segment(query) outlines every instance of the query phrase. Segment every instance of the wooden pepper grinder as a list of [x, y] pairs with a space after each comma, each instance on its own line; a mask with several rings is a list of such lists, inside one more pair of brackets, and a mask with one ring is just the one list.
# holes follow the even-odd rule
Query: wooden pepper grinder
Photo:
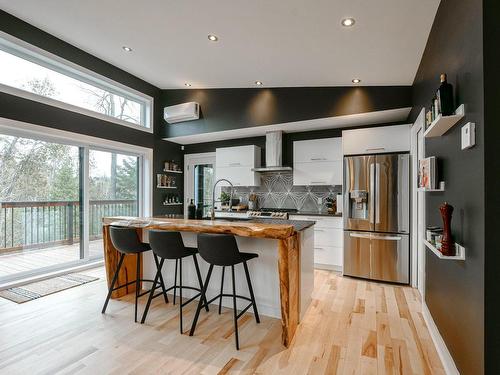
[[453, 207], [446, 202], [444, 202], [439, 208], [443, 221], [443, 234], [441, 244], [441, 248], [440, 250], [443, 255], [448, 256], [455, 256], [455, 244], [451, 232], [451, 220], [453, 211]]

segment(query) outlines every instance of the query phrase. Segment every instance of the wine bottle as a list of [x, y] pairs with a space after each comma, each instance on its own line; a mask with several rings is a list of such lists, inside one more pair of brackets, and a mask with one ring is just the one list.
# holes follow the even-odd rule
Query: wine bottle
[[193, 201], [193, 199], [192, 198], [188, 207], [188, 219], [195, 219], [196, 215], [196, 206]]
[[444, 116], [454, 115], [453, 91], [452, 85], [447, 82], [447, 75], [443, 73], [440, 76], [441, 84], [436, 92], [436, 96], [438, 101], [438, 108], [439, 112]]

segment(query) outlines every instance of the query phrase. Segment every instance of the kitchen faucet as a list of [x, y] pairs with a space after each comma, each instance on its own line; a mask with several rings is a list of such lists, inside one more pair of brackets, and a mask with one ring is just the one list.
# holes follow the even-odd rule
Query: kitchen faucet
[[213, 187], [212, 198], [211, 218], [211, 220], [215, 220], [215, 205], [216, 201], [215, 200], [215, 196], [216, 186], [221, 182], [226, 182], [231, 186], [230, 193], [229, 210], [231, 211], [232, 204], [233, 192], [234, 187], [232, 183], [229, 180], [225, 179], [220, 179], [215, 182], [215, 183]]

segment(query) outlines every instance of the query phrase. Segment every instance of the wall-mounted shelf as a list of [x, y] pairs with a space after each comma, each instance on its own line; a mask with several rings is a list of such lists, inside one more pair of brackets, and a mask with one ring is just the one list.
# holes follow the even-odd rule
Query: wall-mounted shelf
[[177, 187], [173, 186], [175, 187], [163, 186], [157, 185], [157, 188], [164, 189], [177, 189]]
[[465, 248], [459, 244], [455, 244], [456, 248], [456, 254], [458, 255], [452, 256], [444, 256], [435, 246], [425, 239], [423, 239], [425, 246], [433, 252], [438, 258], [442, 259], [451, 260], [464, 261], [465, 259]]
[[418, 191], [421, 192], [443, 192], [445, 191], [444, 187], [443, 189], [439, 188], [435, 189], [421, 188], [419, 188]]
[[444, 134], [459, 121], [465, 116], [465, 107], [462, 103], [456, 110], [454, 115], [446, 116], [438, 115], [437, 117], [431, 124], [424, 133], [424, 137], [428, 138], [431, 137], [438, 137]]
[[183, 173], [182, 171], [174, 170], [170, 170], [164, 169], [163, 172], [170, 173], [182, 174]]
[[179, 206], [183, 204], [184, 203], [163, 203], [164, 206]]

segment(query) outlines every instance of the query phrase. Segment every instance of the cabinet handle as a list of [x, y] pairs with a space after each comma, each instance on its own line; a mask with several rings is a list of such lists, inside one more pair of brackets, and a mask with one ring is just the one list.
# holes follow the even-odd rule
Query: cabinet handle
[[386, 149], [383, 147], [377, 147], [375, 148], [367, 148], [366, 151], [382, 151]]
[[325, 230], [319, 229], [314, 229], [314, 231], [321, 232], [325, 232]]
[[310, 183], [311, 185], [316, 184], [327, 184], [327, 182], [325, 181], [311, 181]]
[[311, 161], [323, 161], [327, 160], [327, 158], [310, 158]]
[[324, 250], [324, 248], [320, 247], [314, 247], [315, 250]]
[[239, 163], [231, 163], [228, 165], [233, 166], [238, 166], [242, 164], [238, 162]]

